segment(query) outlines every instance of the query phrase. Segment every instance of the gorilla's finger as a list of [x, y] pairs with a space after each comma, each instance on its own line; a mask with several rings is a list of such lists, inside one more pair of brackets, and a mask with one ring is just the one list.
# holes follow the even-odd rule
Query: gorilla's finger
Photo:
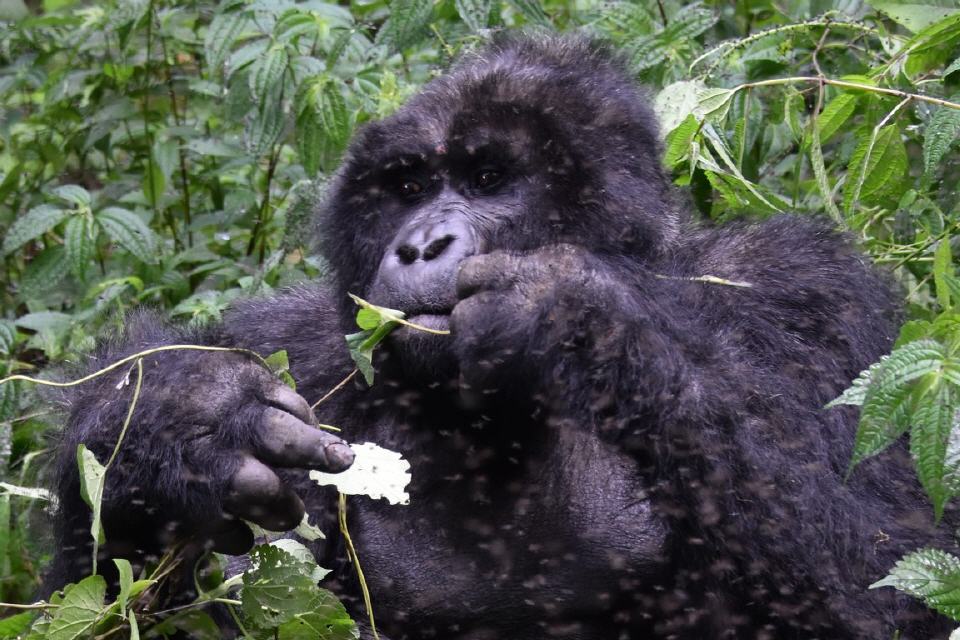
[[279, 382], [270, 387], [264, 396], [268, 403], [284, 411], [293, 415], [303, 422], [311, 425], [315, 425], [317, 421], [315, 416], [308, 402], [288, 386]]
[[231, 481], [230, 487], [223, 501], [224, 507], [229, 513], [251, 521], [266, 529], [274, 531], [284, 531], [292, 529], [300, 523], [305, 512], [304, 504], [292, 489], [282, 483], [279, 477], [268, 467], [249, 455], [244, 455], [240, 466]]
[[509, 286], [515, 282], [520, 264], [521, 257], [504, 252], [494, 252], [492, 253], [472, 256], [465, 259], [461, 262], [458, 270], [456, 288], [457, 297], [461, 300], [484, 290], [499, 290]]
[[275, 466], [283, 467], [316, 469], [334, 473], [347, 469], [353, 462], [354, 454], [346, 442], [340, 438], [326, 431], [310, 426], [288, 413], [274, 407], [267, 407], [264, 412], [261, 424], [259, 443], [253, 452], [260, 460]]
[[208, 534], [211, 547], [214, 551], [230, 555], [242, 555], [251, 549], [254, 543], [253, 533], [249, 526], [237, 518], [225, 517], [216, 528]]

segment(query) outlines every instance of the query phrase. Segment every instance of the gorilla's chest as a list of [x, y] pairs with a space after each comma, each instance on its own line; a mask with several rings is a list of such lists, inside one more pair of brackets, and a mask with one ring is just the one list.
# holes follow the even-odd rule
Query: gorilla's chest
[[[351, 528], [380, 616], [406, 626], [404, 620], [437, 625], [438, 637], [451, 637], [452, 631], [479, 628], [489, 623], [520, 625], [607, 615], [623, 593], [649, 583], [666, 535], [662, 526], [652, 513], [633, 462], [585, 432], [569, 429], [545, 429], [541, 437], [520, 440], [478, 437], [474, 427], [426, 432], [421, 422], [416, 436], [399, 439], [394, 443], [412, 462], [411, 504], [405, 507], [358, 501]], [[387, 432], [379, 433], [380, 442], [391, 439]]]

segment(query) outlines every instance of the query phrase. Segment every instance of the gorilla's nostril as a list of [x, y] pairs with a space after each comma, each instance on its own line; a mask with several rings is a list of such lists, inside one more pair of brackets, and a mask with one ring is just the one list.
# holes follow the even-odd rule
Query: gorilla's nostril
[[433, 259], [441, 255], [446, 249], [456, 238], [454, 235], [448, 234], [430, 243], [423, 251], [423, 257], [424, 261]]
[[415, 247], [405, 244], [396, 249], [396, 254], [402, 264], [409, 265], [414, 263], [420, 255], [418, 251]]

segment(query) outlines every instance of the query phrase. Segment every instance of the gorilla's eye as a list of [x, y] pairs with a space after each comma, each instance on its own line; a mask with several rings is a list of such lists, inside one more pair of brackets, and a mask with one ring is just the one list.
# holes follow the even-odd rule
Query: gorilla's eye
[[423, 191], [423, 187], [421, 183], [415, 180], [409, 179], [403, 179], [399, 185], [399, 191], [400, 195], [407, 198], [415, 196], [419, 194]]
[[474, 177], [474, 187], [480, 189], [488, 189], [493, 187], [500, 183], [502, 179], [502, 174], [499, 170], [493, 169], [484, 169], [477, 172]]

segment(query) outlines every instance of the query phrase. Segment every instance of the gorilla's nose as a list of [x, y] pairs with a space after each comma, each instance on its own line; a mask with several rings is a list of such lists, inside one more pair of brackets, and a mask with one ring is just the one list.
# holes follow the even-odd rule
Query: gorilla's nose
[[[457, 266], [465, 257], [475, 254], [478, 246], [475, 234], [466, 222], [455, 218], [440, 217], [430, 220], [417, 221], [400, 231], [385, 253], [373, 288], [408, 311], [423, 312], [447, 312], [456, 301], [454, 284]], [[388, 304], [384, 301], [377, 304]]]

